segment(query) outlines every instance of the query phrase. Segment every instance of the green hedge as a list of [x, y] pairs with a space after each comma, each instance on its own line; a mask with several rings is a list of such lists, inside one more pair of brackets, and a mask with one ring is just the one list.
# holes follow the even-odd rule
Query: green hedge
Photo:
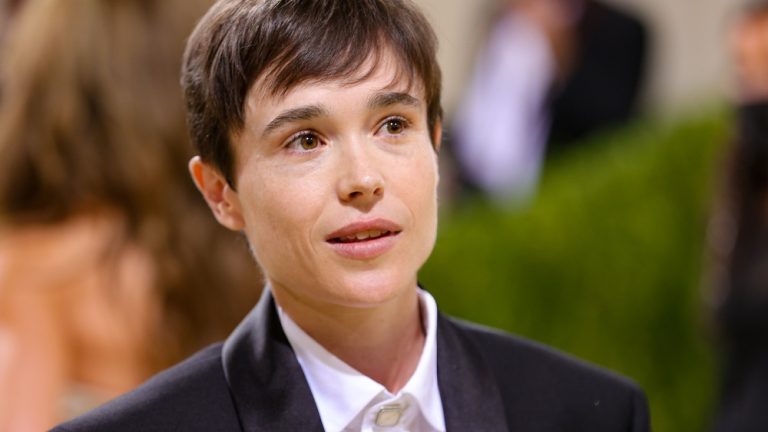
[[532, 338], [632, 377], [648, 392], [654, 431], [705, 430], [710, 419], [716, 384], [715, 366], [702, 289], [705, 260], [705, 234], [713, 187], [728, 134], [728, 116], [720, 112], [673, 123], [647, 122], [585, 144], [549, 164], [534, 204], [516, 213], [479, 200], [442, 214], [436, 249], [419, 278], [432, 292], [445, 312]]

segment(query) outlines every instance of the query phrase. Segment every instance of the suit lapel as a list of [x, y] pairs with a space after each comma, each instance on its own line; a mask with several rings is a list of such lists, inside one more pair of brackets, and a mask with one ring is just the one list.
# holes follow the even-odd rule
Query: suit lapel
[[[225, 342], [222, 355], [223, 369], [235, 403], [243, 430], [248, 432], [287, 431], [323, 431], [322, 423], [309, 387], [292, 349], [281, 327], [274, 302], [269, 290], [265, 290], [258, 304]], [[438, 313], [437, 344], [437, 366], [438, 380], [447, 431], [481, 430], [485, 432], [508, 431], [501, 397], [494, 381], [477, 348], [456, 325]]]
[[502, 400], [495, 382], [478, 349], [455, 324], [438, 313], [437, 340], [437, 358], [438, 380], [447, 431], [470, 431], [499, 432], [508, 430]]
[[289, 431], [322, 431], [323, 427], [312, 395], [299, 364], [280, 324], [273, 298], [267, 288], [258, 304], [225, 342], [222, 357], [224, 372], [238, 412], [243, 430], [249, 432], [261, 432], [282, 430]]

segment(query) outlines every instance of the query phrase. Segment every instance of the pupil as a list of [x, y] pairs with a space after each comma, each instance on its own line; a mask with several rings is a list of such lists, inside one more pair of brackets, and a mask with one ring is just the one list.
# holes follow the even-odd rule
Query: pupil
[[388, 128], [390, 132], [395, 133], [399, 132], [401, 128], [401, 126], [399, 122], [395, 120], [391, 120], [388, 124]]
[[310, 149], [315, 147], [315, 141], [314, 137], [310, 136], [305, 136], [303, 137], [302, 138], [302, 147], [306, 149]]

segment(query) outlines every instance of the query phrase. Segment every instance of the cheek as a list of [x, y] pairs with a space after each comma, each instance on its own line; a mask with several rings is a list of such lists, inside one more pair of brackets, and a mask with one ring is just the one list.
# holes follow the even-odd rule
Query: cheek
[[321, 194], [309, 179], [293, 180], [274, 175], [251, 180], [254, 186], [248, 192], [247, 198], [251, 203], [246, 212], [247, 233], [257, 259], [266, 270], [282, 263], [294, 261], [305, 254], [313, 234], [319, 214], [322, 209], [318, 199]]
[[425, 236], [428, 237], [427, 242], [429, 245], [429, 252], [430, 254], [436, 240], [437, 232], [438, 200], [437, 202], [438, 193], [437, 189], [438, 177], [436, 167], [433, 167], [431, 171], [429, 171], [429, 186], [424, 189], [423, 194], [423, 211]]
[[[429, 153], [423, 155], [417, 159], [413, 167], [411, 167], [410, 173], [407, 177], [413, 194], [418, 196], [417, 198], [425, 208], [435, 208], [437, 199], [438, 179], [439, 179], [436, 155], [430, 149]], [[418, 187], [413, 187], [413, 185], [418, 185]]]
[[414, 159], [414, 163], [407, 166], [407, 173], [401, 174], [400, 185], [406, 205], [409, 209], [415, 224], [425, 244], [429, 244], [430, 251], [436, 235], [437, 217], [437, 187], [438, 177], [436, 157], [430, 148], [429, 152]]

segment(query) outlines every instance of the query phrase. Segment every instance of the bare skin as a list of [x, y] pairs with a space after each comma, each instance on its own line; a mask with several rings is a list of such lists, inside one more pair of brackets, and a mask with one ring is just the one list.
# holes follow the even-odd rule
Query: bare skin
[[11, 432], [45, 430], [79, 412], [68, 412], [66, 406], [74, 386], [86, 386], [92, 403], [103, 402], [134, 387], [146, 378], [144, 323], [152, 321], [153, 308], [149, 290], [148, 265], [142, 254], [129, 248], [121, 254], [116, 267], [105, 265], [103, 254], [117, 222], [112, 215], [101, 213], [80, 216], [55, 225], [20, 227], [2, 233], [0, 244], [0, 430]]

